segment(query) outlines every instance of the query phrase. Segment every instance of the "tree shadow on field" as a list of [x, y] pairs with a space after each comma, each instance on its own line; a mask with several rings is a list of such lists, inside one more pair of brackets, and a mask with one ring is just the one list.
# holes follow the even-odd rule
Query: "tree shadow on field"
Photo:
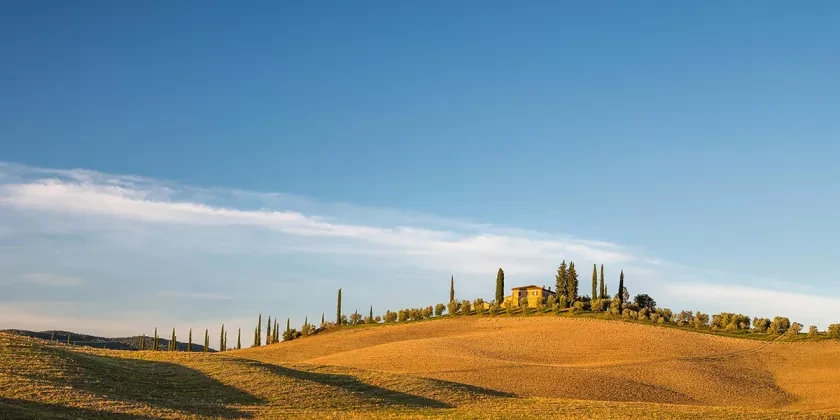
[[483, 396], [502, 398], [518, 398], [519, 396], [513, 393], [501, 391], [468, 384], [443, 380], [430, 378], [423, 378], [423, 379], [441, 387], [451, 388], [455, 391]]
[[452, 408], [453, 406], [448, 403], [425, 397], [393, 390], [366, 383], [352, 375], [312, 372], [290, 368], [278, 365], [269, 364], [250, 359], [240, 359], [239, 363], [253, 367], [263, 369], [277, 375], [297, 380], [308, 381], [328, 386], [339, 388], [363, 398], [381, 401], [388, 405], [395, 406], [402, 406], [414, 408]]
[[103, 418], [119, 420], [147, 420], [156, 419], [153, 417], [100, 411], [84, 408], [69, 407], [55, 404], [0, 397], [0, 419], [4, 420], [17, 419], [80, 419]]
[[44, 348], [44, 351], [54, 352], [66, 366], [64, 376], [34, 371], [20, 374], [30, 378], [51, 383], [59, 387], [67, 386], [90, 393], [111, 401], [146, 404], [155, 407], [194, 414], [225, 418], [249, 418], [251, 414], [228, 406], [233, 405], [258, 405], [262, 400], [246, 392], [222, 383], [198, 370], [174, 363], [136, 359], [128, 359], [81, 353], [59, 348]]

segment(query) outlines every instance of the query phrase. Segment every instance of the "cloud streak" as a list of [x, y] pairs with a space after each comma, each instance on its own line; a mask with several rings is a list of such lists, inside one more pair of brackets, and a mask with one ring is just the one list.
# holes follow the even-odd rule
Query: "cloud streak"
[[59, 275], [48, 273], [29, 273], [22, 277], [22, 281], [47, 286], [64, 287], [79, 286], [84, 284], [84, 280], [75, 277]]
[[[608, 264], [632, 261], [636, 258], [618, 245], [612, 243], [563, 237], [536, 239], [528, 232], [511, 230], [494, 233], [491, 228], [482, 232], [443, 230], [398, 225], [394, 226], [382, 226], [331, 222], [320, 216], [287, 209], [241, 209], [229, 206], [212, 205], [196, 201], [168, 199], [174, 190], [170, 187], [148, 183], [138, 184], [141, 179], [132, 177], [126, 180], [89, 171], [64, 171], [53, 173], [51, 177], [34, 179], [0, 186], [0, 205], [22, 211], [36, 211], [83, 216], [102, 217], [132, 221], [174, 225], [205, 226], [236, 226], [263, 229], [295, 236], [351, 241], [364, 248], [355, 247], [353, 251], [384, 252], [399, 252], [416, 257], [427, 256], [437, 260], [446, 260], [448, 256], [459, 255], [467, 269], [484, 269], [486, 259], [517, 259], [508, 263], [527, 273], [546, 268], [535, 260], [546, 258], [556, 259], [566, 257], [597, 261]], [[46, 170], [40, 169], [37, 174], [50, 174]]]

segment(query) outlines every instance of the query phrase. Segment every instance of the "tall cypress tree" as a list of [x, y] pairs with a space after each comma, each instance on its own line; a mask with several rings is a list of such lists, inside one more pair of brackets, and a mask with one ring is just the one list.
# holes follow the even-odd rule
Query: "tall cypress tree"
[[145, 338], [146, 340], [145, 334], [143, 334], [141, 339], [140, 346], [139, 350], [145, 350]]
[[373, 317], [372, 304], [370, 307], [369, 318], [370, 322], [373, 322]]
[[256, 335], [256, 341], [255, 345], [260, 347], [261, 341], [260, 343], [261, 337], [261, 314], [259, 314]]
[[568, 277], [567, 269], [567, 265], [565, 259], [564, 259], [561, 264], [558, 268], [556, 276], [556, 292], [558, 300], [561, 296], [565, 296], [568, 303], [567, 286], [567, 275]]
[[591, 298], [593, 301], [598, 299], [597, 289], [598, 285], [597, 272], [597, 265], [593, 263], [592, 284], [592, 293]]
[[567, 276], [567, 296], [570, 307], [578, 297], [578, 276], [576, 272], [575, 266], [573, 261], [570, 262]]
[[192, 341], [193, 343], [191, 328], [189, 330], [189, 340], [187, 348], [187, 352], [191, 352], [192, 350]]
[[342, 320], [341, 316], [342, 314], [341, 310], [342, 302], [342, 290], [340, 287], [338, 291], [337, 304], [337, 315], [336, 322], [337, 326], [342, 324]]
[[321, 325], [322, 327], [325, 323], [325, 319], [324, 314], [322, 311]]
[[620, 303], [622, 306], [624, 303], [624, 277], [623, 270], [621, 270], [619, 288], [617, 296], [619, 297]]
[[454, 275], [452, 275], [451, 278], [450, 284], [449, 301], [452, 302], [455, 300], [454, 281]]
[[209, 330], [207, 329], [205, 330], [205, 334], [204, 347], [203, 352], [207, 353], [208, 351], [209, 353]]
[[170, 351], [177, 351], [176, 339], [175, 328], [173, 328], [170, 343]]
[[220, 352], [224, 352], [226, 350], [225, 345], [225, 335], [224, 324], [222, 324], [220, 334], [220, 341], [219, 350]]
[[159, 341], [157, 328], [155, 328], [153, 343], [153, 351], [158, 351], [159, 349]]
[[604, 268], [603, 264], [601, 264], [600, 269], [600, 299], [604, 299], [608, 298], [604, 277]]
[[241, 328], [238, 329], [237, 344], [237, 350], [241, 349]]
[[290, 332], [290, 320], [291, 319], [287, 318], [287, 323], [285, 332], [288, 333]]
[[259, 329], [255, 328], [254, 333], [254, 338], [253, 345], [251, 346], [255, 347], [259, 346], [259, 339], [258, 330]]
[[266, 344], [270, 344], [272, 340], [272, 333], [271, 329], [272, 327], [271, 316], [269, 316], [267, 322], [266, 340]]
[[497, 273], [496, 286], [495, 295], [495, 299], [497, 304], [501, 305], [504, 299], [504, 272], [502, 268], [499, 268]]

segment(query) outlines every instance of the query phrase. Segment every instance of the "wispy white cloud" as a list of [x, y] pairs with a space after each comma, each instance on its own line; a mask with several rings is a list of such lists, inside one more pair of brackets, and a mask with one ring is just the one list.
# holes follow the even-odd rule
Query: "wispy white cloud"
[[61, 287], [78, 286], [84, 284], [84, 280], [76, 277], [52, 274], [50, 273], [30, 273], [22, 276], [22, 281], [41, 285]]
[[[474, 226], [459, 230], [448, 230], [403, 225], [385, 226], [327, 221], [330, 217], [303, 213], [290, 209], [243, 209], [194, 201], [196, 195], [188, 189], [179, 191], [171, 186], [163, 186], [140, 178], [127, 180], [90, 171], [60, 171], [51, 177], [24, 180], [0, 186], [0, 205], [24, 211], [39, 211], [82, 216], [105, 217], [131, 221], [199, 226], [238, 226], [264, 229], [298, 237], [315, 237], [355, 242], [354, 252], [399, 252], [416, 257], [425, 256], [437, 261], [450, 261], [467, 270], [487, 270], [489, 260], [505, 263], [521, 272], [533, 272], [546, 269], [541, 260], [556, 260], [562, 258], [575, 258], [602, 262], [607, 264], [631, 261], [636, 258], [621, 246], [612, 243], [541, 234], [519, 230], [487, 228], [477, 231]], [[211, 195], [208, 189], [197, 195], [206, 199]], [[35, 173], [43, 174], [48, 171], [41, 169]]]
[[823, 296], [785, 291], [761, 289], [746, 286], [713, 284], [698, 282], [689, 283], [673, 283], [664, 285], [664, 292], [671, 295], [695, 302], [696, 307], [701, 307], [705, 311], [718, 311], [737, 312], [752, 316], [757, 316], [771, 318], [775, 316], [789, 316], [794, 321], [807, 325], [812, 324], [824, 327], [836, 317], [833, 322], [840, 322], [840, 318], [837, 314], [837, 308], [840, 308], [840, 297]]
[[[696, 281], [707, 278], [701, 271], [648, 254], [645, 250], [612, 242], [456, 220], [395, 210], [371, 209], [350, 204], [330, 203], [284, 194], [186, 186], [142, 177], [106, 174], [88, 170], [53, 170], [0, 162], [0, 240], [21, 258], [0, 255], [0, 277], [14, 274], [32, 284], [85, 287], [55, 289], [63, 292], [90, 289], [111, 301], [125, 302], [126, 312], [110, 311], [107, 317], [83, 315], [71, 306], [64, 313], [47, 314], [16, 305], [0, 307], [0, 319], [25, 328], [76, 328], [118, 335], [134, 334], [148, 325], [184, 324], [183, 318], [204, 320], [188, 322], [198, 325], [215, 325], [216, 311], [225, 306], [233, 313], [250, 312], [261, 298], [292, 314], [306, 314], [315, 301], [333, 305], [333, 290], [323, 291], [325, 285], [345, 288], [348, 309], [370, 304], [416, 305], [435, 302], [447, 292], [449, 274], [456, 274], [456, 294], [465, 298], [488, 297], [497, 268], [504, 267], [509, 283], [553, 284], [553, 272], [561, 259], [577, 261], [582, 284], [586, 284], [589, 265], [606, 264], [608, 279], [617, 280], [618, 270], [624, 268], [633, 293], [651, 293], [663, 304], [689, 309], [738, 311], [756, 315], [783, 314], [800, 321], [825, 326], [836, 317], [837, 298], [805, 294], [717, 286]], [[6, 302], [28, 292], [20, 287], [4, 294]], [[51, 273], [94, 273], [83, 280]], [[159, 316], [174, 307], [183, 308], [186, 314]], [[76, 297], [90, 302], [96, 294]], [[272, 296], [249, 296], [267, 290]], [[241, 325], [251, 327], [254, 320], [243, 320]], [[124, 314], [140, 314], [139, 320]], [[441, 285], [430, 286], [430, 278]]]

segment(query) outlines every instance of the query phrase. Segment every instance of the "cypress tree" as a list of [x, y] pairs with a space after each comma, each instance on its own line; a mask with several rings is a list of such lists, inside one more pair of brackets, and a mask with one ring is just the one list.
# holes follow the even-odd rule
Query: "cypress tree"
[[266, 341], [267, 345], [271, 343], [272, 339], [272, 334], [271, 329], [272, 327], [271, 316], [269, 316], [267, 322]]
[[258, 332], [257, 328], [255, 328], [254, 333], [254, 341], [252, 346], [255, 347], [259, 346], [259, 339]]
[[556, 290], [558, 302], [561, 296], [565, 296], [568, 303], [567, 288], [567, 275], [568, 277], [567, 269], [567, 265], [565, 259], [564, 259], [561, 264], [558, 268], [556, 276]]
[[373, 317], [372, 304], [370, 307], [369, 318], [371, 322], [373, 321]]
[[224, 341], [225, 345], [226, 352], [228, 350], [227, 347], [227, 331], [225, 331]]
[[153, 351], [158, 351], [159, 349], [159, 341], [157, 328], [155, 328], [153, 343]]
[[260, 346], [261, 334], [261, 314], [259, 314], [258, 322], [257, 327], [255, 343], [255, 346]]
[[287, 324], [285, 332], [288, 333], [290, 332], [290, 320], [291, 319], [287, 318]]
[[67, 344], [70, 345], [71, 345], [71, 334], [68, 333], [67, 340]]
[[187, 352], [191, 352], [192, 350], [192, 338], [191, 327], [189, 330], [189, 340], [187, 348]]
[[497, 304], [501, 304], [504, 299], [504, 272], [502, 268], [498, 269], [496, 282], [495, 299]]
[[173, 328], [170, 343], [170, 351], [177, 351], [176, 341], [175, 328]]
[[54, 334], [55, 333], [51, 333], [51, 337], [49, 341], [51, 342], [55, 341]]
[[340, 287], [338, 291], [337, 304], [337, 317], [336, 322], [337, 326], [342, 324], [341, 314], [342, 295], [342, 291]]
[[578, 297], [578, 276], [575, 267], [574, 262], [570, 262], [568, 271], [567, 276], [567, 296], [570, 307], [574, 302]]
[[280, 335], [279, 332], [279, 322], [277, 318], [275, 318], [274, 329], [273, 342], [279, 342]]
[[220, 342], [219, 351], [224, 353], [225, 349], [225, 334], [224, 325], [223, 323], [221, 327], [220, 338]]
[[241, 328], [239, 328], [238, 331], [237, 341], [237, 345], [236, 349], [238, 350], [242, 348], [241, 345]]
[[204, 352], [206, 353], [209, 352], [209, 331], [207, 328], [205, 331], [205, 337], [203, 353]]
[[143, 334], [141, 340], [139, 348], [139, 350], [145, 350], [145, 334]]
[[624, 303], [624, 277], [623, 270], [621, 270], [620, 277], [619, 290], [617, 296], [619, 297], [620, 303], [622, 306]]
[[452, 302], [455, 300], [454, 283], [454, 275], [452, 275], [451, 278], [450, 284], [450, 288], [449, 301]]
[[604, 299], [608, 298], [608, 296], [605, 284], [604, 277], [604, 268], [603, 263], [600, 268], [600, 299]]
[[597, 272], [597, 265], [593, 263], [592, 284], [592, 293], [591, 298], [593, 301], [598, 299], [597, 289], [598, 285]]
[[321, 326], [323, 327], [325, 323], [324, 313], [322, 311]]

